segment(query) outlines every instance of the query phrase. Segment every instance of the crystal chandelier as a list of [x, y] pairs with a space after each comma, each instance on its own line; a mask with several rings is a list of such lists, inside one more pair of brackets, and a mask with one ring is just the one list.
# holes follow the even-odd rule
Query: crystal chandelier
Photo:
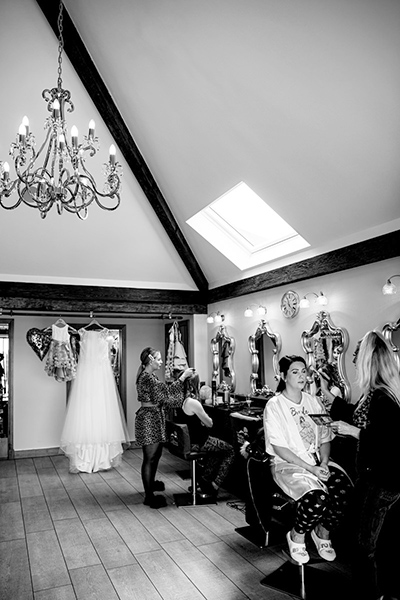
[[[35, 152], [35, 138], [29, 129], [29, 120], [24, 117], [15, 141], [11, 144], [9, 154], [13, 157], [17, 179], [10, 180], [10, 165], [6, 162], [0, 163], [0, 205], [7, 210], [15, 209], [22, 203], [39, 210], [41, 216], [44, 220], [51, 208], [55, 205], [59, 215], [65, 210], [76, 215], [83, 220], [87, 218], [89, 206], [94, 202], [101, 208], [107, 210], [115, 210], [120, 204], [120, 188], [122, 169], [115, 157], [116, 150], [114, 145], [110, 146], [108, 163], [104, 163], [106, 180], [102, 193], [98, 190], [95, 180], [85, 166], [85, 155], [94, 156], [99, 148], [94, 121], [90, 120], [88, 135], [83, 137], [82, 143], [78, 143], [78, 130], [74, 125], [71, 129], [71, 143], [68, 142], [68, 132], [65, 120], [65, 109], [69, 112], [73, 112], [74, 108], [69, 90], [62, 89], [63, 16], [63, 4], [60, 0], [58, 20], [59, 41], [58, 52], [58, 74], [57, 87], [43, 90], [42, 96], [47, 103], [47, 109], [51, 114], [45, 121], [46, 138], [39, 150]], [[39, 167], [39, 159], [42, 155], [44, 163]], [[106, 205], [103, 199], [108, 199]]]

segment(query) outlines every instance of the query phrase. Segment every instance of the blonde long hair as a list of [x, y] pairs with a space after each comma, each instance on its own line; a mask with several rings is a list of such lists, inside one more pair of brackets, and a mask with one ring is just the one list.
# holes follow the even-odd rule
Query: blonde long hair
[[356, 363], [357, 371], [357, 382], [364, 397], [370, 392], [376, 390], [382, 390], [389, 394], [397, 403], [400, 407], [400, 375], [394, 357], [393, 352], [388, 343], [380, 332], [374, 331], [367, 332], [361, 341]]

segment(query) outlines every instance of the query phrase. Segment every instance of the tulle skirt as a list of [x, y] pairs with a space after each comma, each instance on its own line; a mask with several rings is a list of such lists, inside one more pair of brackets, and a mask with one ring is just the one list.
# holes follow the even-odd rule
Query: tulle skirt
[[70, 472], [93, 472], [109, 469], [118, 465], [124, 450], [123, 444], [129, 447], [129, 437], [117, 387], [110, 363], [107, 356], [99, 362], [97, 354], [84, 353], [79, 362], [77, 375], [71, 386], [64, 426], [61, 438], [60, 448], [70, 458]]

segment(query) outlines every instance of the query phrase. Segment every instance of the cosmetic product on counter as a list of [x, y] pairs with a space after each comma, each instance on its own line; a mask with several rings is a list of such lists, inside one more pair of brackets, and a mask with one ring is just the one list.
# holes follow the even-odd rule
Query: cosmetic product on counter
[[213, 406], [217, 404], [217, 396], [216, 381], [214, 380], [213, 379], [211, 383], [212, 395], [212, 404]]

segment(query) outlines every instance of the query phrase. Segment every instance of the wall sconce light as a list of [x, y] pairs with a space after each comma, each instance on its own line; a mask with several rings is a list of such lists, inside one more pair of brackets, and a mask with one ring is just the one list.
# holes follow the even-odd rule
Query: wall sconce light
[[321, 292], [318, 294], [314, 292], [312, 292], [305, 294], [305, 295], [300, 301], [300, 308], [308, 308], [310, 305], [310, 300], [306, 297], [313, 294], [316, 298], [314, 302], [318, 305], [323, 306], [324, 306], [328, 304], [328, 300], [326, 296]]
[[256, 304], [252, 304], [248, 306], [244, 312], [244, 316], [247, 317], [252, 317], [253, 315], [253, 311], [250, 306], [256, 306], [256, 312], [258, 316], [262, 316], [266, 315], [267, 311], [266, 307], [262, 305], [258, 305], [258, 308]]
[[225, 316], [218, 311], [219, 312], [213, 312], [207, 316], [207, 323], [211, 324], [212, 323], [220, 323], [224, 321], [225, 320]]
[[400, 277], [400, 275], [396, 274], [387, 279], [387, 281], [383, 287], [381, 292], [385, 295], [392, 295], [397, 293], [397, 287], [396, 285], [392, 283], [391, 279], [395, 277]]

